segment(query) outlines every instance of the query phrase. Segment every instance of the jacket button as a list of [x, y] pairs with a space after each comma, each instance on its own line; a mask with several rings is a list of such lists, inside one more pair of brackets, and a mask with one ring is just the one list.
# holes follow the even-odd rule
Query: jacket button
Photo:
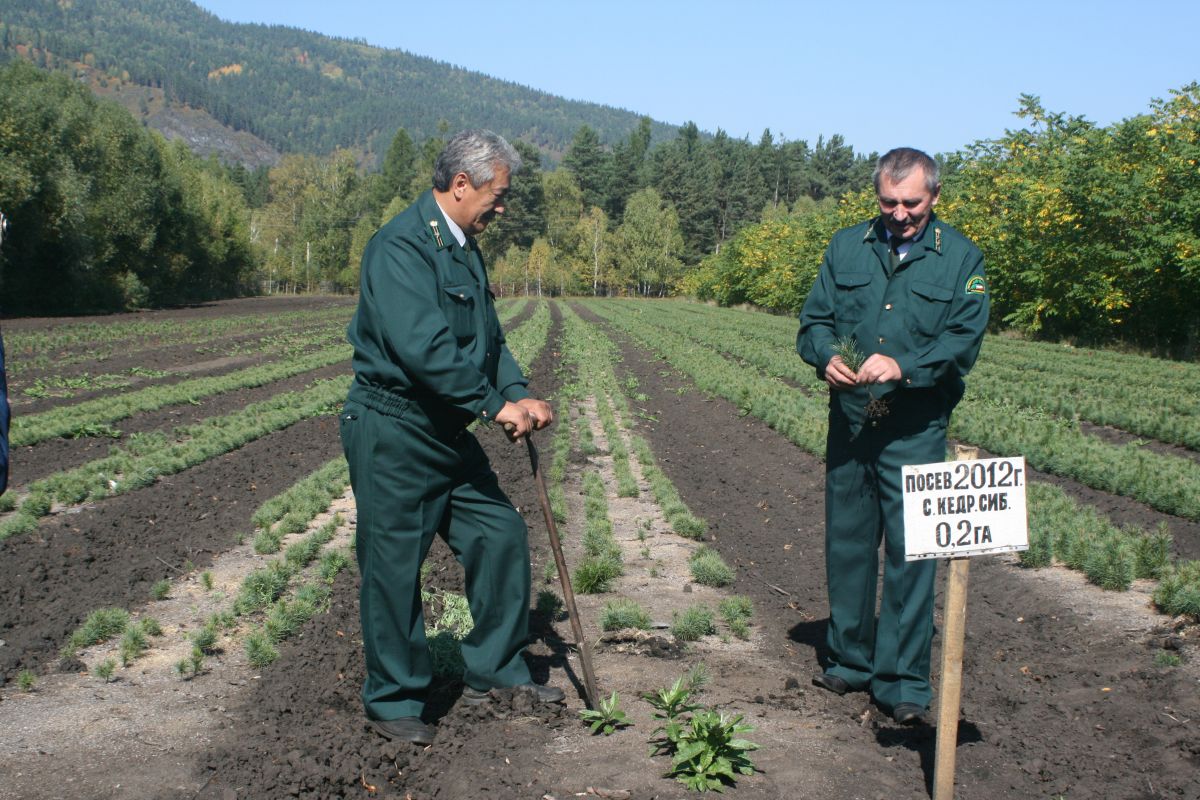
[[885, 305], [885, 310], [892, 310], [893, 306], [891, 303], [889, 303]]
[[881, 336], [881, 337], [878, 338], [878, 342], [881, 344], [885, 343], [885, 338]]

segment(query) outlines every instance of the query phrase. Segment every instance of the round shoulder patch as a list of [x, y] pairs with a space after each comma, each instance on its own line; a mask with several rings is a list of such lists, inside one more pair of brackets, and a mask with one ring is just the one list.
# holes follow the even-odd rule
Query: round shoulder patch
[[969, 295], [972, 294], [982, 295], [986, 293], [986, 286], [985, 279], [980, 275], [973, 275], [967, 281], [964, 288], [964, 293]]

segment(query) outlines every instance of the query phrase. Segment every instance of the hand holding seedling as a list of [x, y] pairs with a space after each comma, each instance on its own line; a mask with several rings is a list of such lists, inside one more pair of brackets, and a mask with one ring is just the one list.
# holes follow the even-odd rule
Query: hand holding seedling
[[840, 390], [852, 388], [856, 385], [857, 377], [856, 373], [848, 367], [841, 356], [836, 355], [831, 358], [825, 369], [825, 378], [831, 390]]
[[901, 371], [896, 361], [892, 357], [877, 353], [867, 358], [857, 371], [855, 382], [859, 385], [870, 384], [874, 383], [879, 384], [901, 379]]

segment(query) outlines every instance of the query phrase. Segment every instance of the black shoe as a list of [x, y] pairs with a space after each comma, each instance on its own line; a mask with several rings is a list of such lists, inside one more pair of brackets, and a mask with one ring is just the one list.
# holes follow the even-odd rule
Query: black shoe
[[838, 695], [843, 695], [852, 689], [846, 680], [830, 673], [826, 672], [815, 675], [812, 679], [812, 684]]
[[914, 725], [924, 722], [925, 709], [921, 706], [914, 703], [902, 702], [895, 705], [892, 710], [892, 717], [897, 724]]
[[[562, 703], [566, 699], [563, 690], [554, 687], [532, 683], [519, 685], [511, 688], [532, 694], [536, 703]], [[463, 702], [469, 705], [479, 705], [490, 701], [490, 691], [480, 690], [465, 686], [462, 695]]]
[[370, 726], [379, 734], [390, 740], [398, 740], [411, 742], [420, 745], [427, 745], [432, 744], [436, 733], [436, 727], [425, 723], [417, 717], [404, 717], [392, 720], [368, 720]]

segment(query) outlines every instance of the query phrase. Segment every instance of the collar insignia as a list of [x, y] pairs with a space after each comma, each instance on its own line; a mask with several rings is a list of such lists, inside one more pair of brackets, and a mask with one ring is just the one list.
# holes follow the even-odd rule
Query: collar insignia
[[433, 235], [439, 248], [444, 248], [445, 246], [440, 233], [438, 221], [434, 220], [430, 220], [429, 224], [432, 230]]

